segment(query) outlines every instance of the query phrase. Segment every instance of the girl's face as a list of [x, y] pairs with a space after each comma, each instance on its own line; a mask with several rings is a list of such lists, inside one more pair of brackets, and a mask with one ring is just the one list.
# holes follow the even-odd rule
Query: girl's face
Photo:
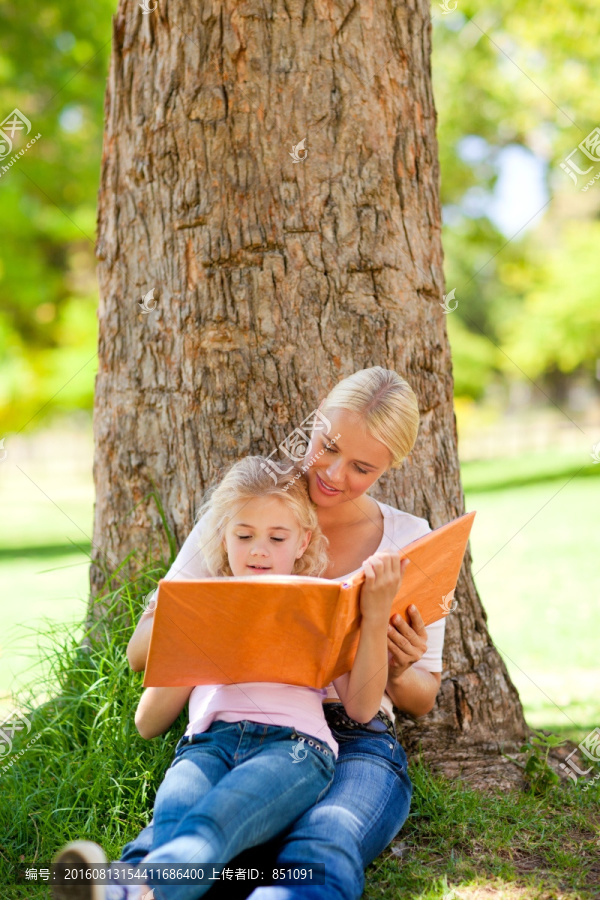
[[[393, 460], [389, 449], [367, 431], [363, 418], [357, 413], [344, 409], [334, 409], [327, 412], [326, 417], [331, 423], [330, 434], [314, 431], [303, 465], [312, 464], [306, 474], [311, 499], [318, 507], [333, 507], [358, 497], [365, 493], [371, 486], [389, 467]], [[339, 438], [327, 449], [327, 443], [339, 433]]]
[[302, 556], [310, 542], [311, 532], [301, 528], [288, 504], [275, 496], [253, 498], [243, 503], [225, 528], [224, 542], [233, 576], [242, 576], [268, 574], [291, 574], [296, 560]]

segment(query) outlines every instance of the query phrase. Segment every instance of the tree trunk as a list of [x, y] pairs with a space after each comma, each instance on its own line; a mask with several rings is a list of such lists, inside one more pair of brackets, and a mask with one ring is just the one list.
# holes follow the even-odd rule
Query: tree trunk
[[[114, 22], [113, 47], [108, 86], [98, 225], [100, 357], [95, 410], [95, 478], [97, 494], [91, 586], [95, 597], [104, 585], [100, 563], [114, 564], [135, 548], [143, 550], [162, 527], [154, 502], [143, 499], [155, 481], [179, 545], [189, 533], [198, 500], [226, 464], [248, 453], [270, 453], [342, 376], [375, 364], [403, 373], [417, 394], [422, 418], [416, 449], [400, 470], [382, 479], [373, 495], [439, 526], [465, 511], [457, 451], [451, 359], [442, 307], [443, 282], [438, 165], [430, 66], [430, 15], [428, 2], [260, 2], [171, 0], [144, 16], [135, 1], [121, 0]], [[457, 590], [459, 613], [448, 616], [442, 686], [434, 712], [416, 722], [404, 720], [403, 737], [414, 750], [419, 740], [426, 758], [447, 773], [483, 774], [494, 784], [518, 771], [500, 757], [499, 746], [514, 750], [527, 732], [518, 695], [489, 636], [467, 555]], [[145, 313], [137, 304], [153, 289], [150, 299]]]

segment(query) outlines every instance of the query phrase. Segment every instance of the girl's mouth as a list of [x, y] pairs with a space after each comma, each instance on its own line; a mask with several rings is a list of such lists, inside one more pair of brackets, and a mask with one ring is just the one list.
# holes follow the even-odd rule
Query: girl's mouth
[[316, 478], [318, 487], [322, 492], [328, 496], [334, 496], [342, 492], [337, 489], [330, 487], [323, 482], [318, 473], [316, 473]]
[[256, 572], [269, 571], [271, 567], [254, 565], [248, 565], [247, 568], [249, 568]]

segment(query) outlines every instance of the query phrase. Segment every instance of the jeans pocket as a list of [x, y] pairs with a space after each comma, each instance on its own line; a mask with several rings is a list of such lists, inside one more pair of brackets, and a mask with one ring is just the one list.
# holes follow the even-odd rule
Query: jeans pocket
[[293, 730], [290, 736], [293, 739], [298, 739], [298, 745], [305, 750], [315, 750], [323, 757], [331, 759], [335, 762], [335, 757], [332, 748], [326, 742], [317, 740], [316, 738], [311, 735]]
[[333, 766], [329, 775], [327, 782], [323, 788], [317, 796], [314, 802], [316, 804], [327, 795], [331, 787], [333, 781], [334, 773], [334, 766]]
[[407, 773], [407, 758], [402, 745], [387, 733], [376, 733], [361, 731], [350, 731], [338, 732], [334, 731], [333, 733], [340, 746], [338, 761], [361, 758], [393, 770], [399, 778], [404, 779]]

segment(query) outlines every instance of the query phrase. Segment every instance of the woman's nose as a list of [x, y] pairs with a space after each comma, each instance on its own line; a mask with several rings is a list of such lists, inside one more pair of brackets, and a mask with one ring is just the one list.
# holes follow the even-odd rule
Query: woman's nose
[[342, 465], [341, 461], [337, 460], [331, 463], [325, 470], [326, 478], [332, 482], [341, 481], [342, 469]]

